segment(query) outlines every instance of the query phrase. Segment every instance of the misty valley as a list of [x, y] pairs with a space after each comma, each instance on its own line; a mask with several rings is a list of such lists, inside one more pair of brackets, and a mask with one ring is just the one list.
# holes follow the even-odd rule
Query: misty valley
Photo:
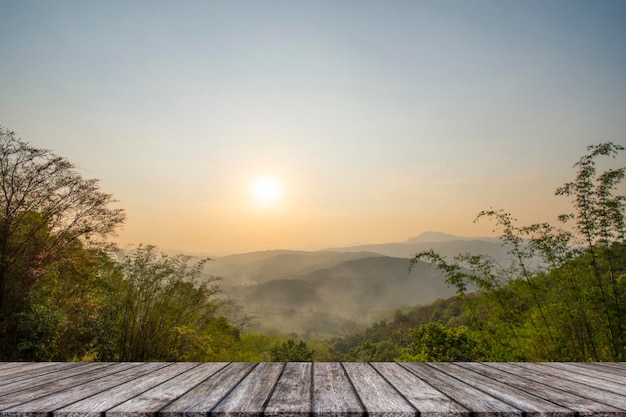
[[[0, 126], [0, 360], [75, 361], [583, 361], [626, 361], [626, 197], [619, 192], [626, 168], [608, 168], [598, 173], [596, 164], [599, 159], [613, 158], [625, 148], [610, 142], [590, 146], [575, 164], [576, 177], [556, 189], [556, 196], [569, 198], [571, 212], [558, 217], [560, 226], [542, 222], [520, 227], [513, 215], [499, 208], [480, 211], [474, 220], [493, 224], [496, 238], [465, 238], [430, 231], [402, 242], [305, 251], [272, 250], [225, 256], [213, 260], [182, 254], [165, 254], [152, 244], [120, 249], [111, 239], [127, 218], [123, 208], [116, 208], [113, 196], [100, 191], [98, 181], [86, 179], [70, 161], [25, 142]], [[273, 183], [262, 183], [263, 198], [275, 195]]]
[[307, 339], [324, 340], [331, 337], [344, 336], [364, 329], [375, 322], [392, 317], [395, 310], [404, 307], [429, 304], [438, 299], [452, 297], [456, 291], [446, 284], [443, 273], [431, 264], [420, 261], [409, 274], [409, 256], [424, 250], [435, 249], [440, 253], [451, 257], [459, 253], [482, 253], [504, 261], [506, 253], [496, 238], [469, 239], [435, 232], [428, 232], [404, 242], [339, 248], [312, 252], [275, 250], [219, 257], [208, 263], [205, 270], [207, 274], [221, 277], [220, 286], [239, 308], [237, 314], [248, 315], [247, 329], [275, 334], [287, 334]]

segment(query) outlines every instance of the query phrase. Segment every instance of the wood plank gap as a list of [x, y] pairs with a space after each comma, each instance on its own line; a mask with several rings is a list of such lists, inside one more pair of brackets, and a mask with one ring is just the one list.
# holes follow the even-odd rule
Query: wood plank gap
[[350, 381], [344, 370], [339, 362], [318, 362], [313, 364], [315, 375], [315, 385], [313, 388], [316, 401], [313, 411], [316, 417], [358, 417], [363, 416], [366, 411], [364, 407], [360, 404], [359, 399], [354, 391], [350, 388]]
[[313, 389], [311, 376], [310, 372], [313, 365], [312, 362], [288, 362], [285, 367], [284, 372], [279, 378], [275, 389], [270, 399], [264, 412], [265, 417], [308, 417], [312, 409], [310, 398], [310, 394]]
[[259, 416], [262, 410], [262, 407], [284, 366], [284, 363], [276, 362], [265, 362], [260, 364], [223, 400], [211, 411], [212, 415], [224, 417], [246, 417]]
[[[626, 372], [624, 369], [620, 369], [598, 363], [586, 362], [587, 363], [567, 362], [563, 362], [568, 365], [575, 366], [581, 369], [585, 369], [589, 370], [589, 369], [607, 374], [607, 376], [614, 375], [620, 378], [626, 377]], [[621, 384], [626, 384], [626, 381], [622, 381]]]
[[[462, 383], [468, 385], [481, 392], [485, 395], [496, 399], [520, 411], [522, 416], [523, 417], [536, 417], [536, 415], [527, 411], [523, 409], [518, 405], [513, 403], [502, 395], [498, 395], [490, 393], [484, 390], [480, 384], [472, 384], [461, 379], [453, 374], [448, 370], [435, 366], [431, 363], [426, 363], [426, 365], [453, 378]], [[464, 368], [459, 367], [457, 363], [449, 362], [447, 363], [451, 365], [462, 369]], [[493, 378], [486, 377], [488, 378], [495, 381]], [[527, 393], [531, 396], [533, 394]]]
[[44, 368], [50, 366], [58, 365], [60, 362], [20, 362], [17, 366], [4, 369], [0, 369], [0, 376], [5, 377], [17, 374], [18, 375], [27, 372], [33, 371]]
[[495, 375], [496, 371], [489, 372], [487, 367], [482, 363], [451, 363], [449, 374], [458, 372], [468, 381], [467, 383], [490, 395], [495, 397], [508, 404], [522, 410], [529, 416], [563, 416], [574, 417], [574, 410], [571, 408], [558, 403], [542, 395], [537, 392], [533, 392], [517, 385], [511, 381], [500, 379]]
[[470, 417], [470, 411], [453, 398], [442, 391], [435, 386], [430, 384], [424, 379], [412, 373], [404, 367], [397, 363], [385, 362], [375, 362], [371, 365], [378, 370], [381, 374], [386, 375], [389, 381], [397, 390], [403, 393], [410, 402], [420, 413], [424, 417]]
[[626, 385], [626, 374], [622, 377], [617, 375], [613, 376], [605, 372], [589, 368], [585, 369], [574, 365], [561, 362], [557, 363], [545, 362], [541, 364], [563, 371], [595, 378], [598, 379], [621, 385]]
[[243, 380], [247, 378], [250, 373], [257, 367], [259, 366], [260, 362], [257, 362], [242, 376], [236, 384], [235, 384], [226, 392], [224, 394], [220, 399], [220, 400], [216, 402], [206, 414], [207, 417], [209, 417], [213, 416], [213, 410], [220, 404], [239, 386]]
[[164, 408], [159, 407], [158, 410], [161, 416], [178, 417], [206, 417], [211, 409], [222, 400], [226, 392], [235, 385], [254, 367], [254, 363], [248, 362], [233, 362], [228, 364], [210, 377], [206, 379], [184, 395]]
[[[568, 369], [549, 367], [554, 373], [548, 373], [544, 368], [548, 368], [545, 363], [514, 363], [509, 365], [525, 369], [530, 369], [543, 375], [548, 378], [554, 378], [557, 374], [563, 381], [567, 381], [571, 384], [577, 384], [586, 387], [592, 391], [601, 391], [608, 394], [614, 394], [618, 396], [623, 400], [626, 398], [626, 387], [618, 382], [611, 379], [602, 379], [590, 374], [570, 372]], [[626, 410], [626, 404], [622, 408]]]
[[[525, 377], [519, 373], [515, 373], [507, 369], [503, 369], [495, 366], [491, 363], [485, 362], [483, 365], [494, 370], [505, 373], [517, 378], [521, 378], [537, 383], [545, 385], [545, 383], [536, 381], [535, 379]], [[556, 402], [552, 399], [548, 398], [545, 396], [539, 396], [539, 394], [535, 392], [530, 391], [522, 386], [515, 385], [516, 388], [534, 395], [556, 404], [572, 410], [574, 413], [574, 417], [579, 417], [580, 412], [567, 406]], [[550, 386], [550, 388], [569, 393], [568, 391], [563, 390], [558, 387], [554, 386]], [[515, 363], [509, 362], [510, 365], [515, 366]], [[523, 371], [525, 369], [518, 366], [519, 369]], [[548, 377], [551, 375], [543, 373]]]
[[[96, 393], [82, 399], [77, 399], [76, 401], [67, 404], [53, 411], [53, 417], [59, 417], [59, 412], [67, 408], [72, 408], [71, 406], [78, 403], [82, 402], [86, 402], [108, 391], [115, 390], [118, 386], [123, 386], [139, 379], [143, 379], [156, 372], [159, 372], [170, 367], [175, 363], [172, 362], [162, 362], [163, 366], [152, 370], [142, 375], [138, 375], [134, 378], [119, 385], [111, 387], [104, 391]], [[135, 397], [142, 393], [138, 393], [113, 405], [110, 406], [106, 409], [111, 409], [127, 400]], [[99, 413], [101, 417], [105, 417], [106, 410], [104, 410]], [[175, 375], [178, 375], [186, 370], [183, 370]]]
[[[100, 363], [96, 364], [88, 364], [78, 367], [73, 367], [68, 370], [63, 370], [40, 376], [31, 377], [13, 382], [9, 385], [0, 386], [0, 399], [10, 395], [15, 395], [22, 391], [26, 391], [35, 389], [38, 387], [48, 386], [53, 383], [55, 384], [63, 381], [69, 378], [73, 378], [93, 372], [94, 370], [105, 369], [111, 365], [111, 363]], [[53, 374], [59, 373], [58, 378]]]
[[310, 405], [309, 414], [308, 412], [309, 417], [313, 417], [314, 415], [315, 405], [314, 401], [315, 401], [314, 389], [315, 385], [314, 370], [314, 363], [311, 363], [310, 372], [311, 387], [310, 388]]
[[[540, 384], [546, 392], [551, 391], [558, 399], [549, 401], [555, 402], [563, 406], [579, 412], [583, 415], [587, 416], [591, 414], [607, 412], [614, 415], [618, 414], [626, 417], [625, 406], [618, 407], [609, 400], [603, 399], [602, 397], [610, 397], [617, 402], [625, 403], [626, 397], [620, 394], [618, 394], [568, 379], [563, 375], [552, 375], [539, 370], [535, 367], [529, 368], [513, 363], [494, 363], [493, 366], [497, 372], [507, 373], [515, 377], [515, 381], [520, 381], [514, 386], [518, 386], [527, 380], [527, 384]], [[515, 373], [506, 369], [508, 367], [519, 368], [521, 372]], [[585, 389], [586, 393], [581, 393], [581, 388]], [[559, 385], [559, 380], [563, 383]], [[591, 395], [592, 391], [595, 395]]]
[[[145, 392], [106, 411], [107, 417], [154, 417], [155, 413], [160, 411], [175, 398], [178, 398], [181, 393], [187, 392], [191, 388], [199, 385], [207, 380], [207, 374], [212, 373], [215, 369], [224, 368], [225, 362], [204, 362], [199, 365], [187, 370], [166, 382], [152, 388]], [[180, 363], [174, 366], [180, 366]]]
[[477, 417], [522, 417], [522, 411], [490, 395], [486, 395], [472, 386], [464, 382], [450, 376], [424, 363], [408, 362], [404, 362], [400, 365], [423, 380], [428, 380], [444, 394], [454, 399], [466, 409], [474, 412]]
[[261, 407], [260, 417], [264, 417], [265, 415], [265, 411], [270, 400], [275, 390], [277, 385], [285, 370], [287, 363], [285, 362], [280, 372], [268, 394], [263, 403]]
[[[196, 365], [188, 369], [184, 369], [180, 372], [163, 381], [141, 393], [138, 393], [132, 397], [120, 402], [114, 406], [113, 406], [108, 409], [112, 409], [118, 406], [139, 396], [152, 389], [156, 388], [161, 385], [169, 382], [173, 379], [186, 372], [188, 372], [196, 368], [202, 364], [202, 362], [198, 362]], [[158, 416], [160, 410], [155, 413], [156, 416]], [[177, 399], [177, 398], [169, 402], [171, 403]], [[178, 398], [186, 393], [181, 394]], [[167, 406], [166, 404], [163, 408]], [[192, 389], [193, 387], [189, 388]]]
[[10, 373], [6, 372], [1, 375], [0, 385], [4, 385], [23, 380], [31, 378], [35, 378], [46, 374], [75, 367], [80, 366], [77, 362], [75, 366], [71, 363], [61, 362], [62, 363], [55, 362], [57, 363], [47, 363], [45, 367], [34, 367], [23, 369], [26, 367], [18, 368], [13, 368]]
[[342, 362], [339, 362], [340, 366], [344, 373], [347, 379], [352, 390], [356, 396], [357, 399], [363, 411], [359, 414], [363, 417], [367, 416], [368, 415], [368, 411], [363, 401], [355, 387], [353, 382], [346, 370]]
[[393, 390], [397, 392], [400, 397], [406, 401], [406, 403], [410, 405], [413, 409], [415, 413], [415, 417], [421, 417], [421, 413], [419, 409], [417, 409], [407, 397], [395, 387], [395, 385], [390, 382], [375, 366], [373, 366], [371, 362], [367, 362], [369, 366], [373, 368], [376, 373], [386, 382], [393, 388]]
[[22, 402], [18, 405], [3, 409], [0, 415], [6, 416], [41, 415], [55, 409], [62, 408], [65, 404], [74, 402], [78, 399], [86, 398], [96, 392], [102, 392], [120, 383], [123, 383], [134, 378], [133, 374], [140, 373], [142, 374], [149, 373], [152, 369], [162, 367], [160, 363], [156, 362], [150, 363], [147, 362], [136, 365], [136, 363], [123, 363], [120, 365], [130, 365], [122, 370], [116, 369], [118, 371], [86, 381], [77, 381], [79, 384], [70, 386], [62, 390], [51, 393], [45, 392], [46, 395], [37, 397], [31, 401]]
[[[161, 415], [161, 410], [162, 410], [180, 398], [185, 395], [190, 391], [228, 366], [231, 363], [225, 363], [224, 365], [209, 375], [196, 385], [192, 386], [186, 391], [182, 393], [177, 397], [171, 400], [155, 413], [157, 417]], [[172, 380], [182, 374], [191, 371], [204, 363], [200, 362], [195, 366], [176, 375], [152, 388], [153, 389]]]
[[141, 362], [127, 363], [105, 363], [105, 366], [96, 369], [96, 372], [87, 372], [67, 378], [61, 379], [62, 383], [53, 385], [49, 384], [39, 385], [27, 390], [22, 390], [9, 396], [10, 399], [4, 398], [8, 396], [0, 396], [0, 410], [2, 410], [14, 407], [37, 400], [39, 398], [51, 396], [104, 377], [108, 377], [127, 370], [140, 366]]

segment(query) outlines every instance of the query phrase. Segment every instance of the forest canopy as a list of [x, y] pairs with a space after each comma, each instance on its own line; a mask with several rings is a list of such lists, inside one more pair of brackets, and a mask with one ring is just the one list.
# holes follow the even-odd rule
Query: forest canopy
[[456, 290], [457, 296], [452, 299], [398, 313], [391, 322], [381, 322], [359, 335], [335, 340], [333, 346], [337, 356], [353, 360], [496, 361], [623, 361], [626, 357], [626, 256], [624, 210], [626, 197], [618, 192], [626, 168], [610, 169], [598, 173], [597, 163], [600, 158], [614, 158], [624, 147], [609, 142], [588, 147], [587, 152], [575, 163], [576, 175], [574, 179], [557, 188], [555, 194], [571, 199], [573, 211], [559, 216], [559, 226], [546, 223], [518, 226], [514, 217], [506, 211], [490, 209], [479, 212], [475, 221], [492, 221], [509, 256], [509, 263], [503, 263], [482, 254], [462, 253], [449, 260], [432, 250], [417, 253], [411, 260], [410, 268], [420, 260], [434, 263], [445, 275], [446, 282]]
[[204, 266], [212, 260], [162, 254], [152, 245], [140, 245], [131, 250], [119, 250], [110, 240], [127, 217], [111, 194], [101, 192], [98, 180], [84, 178], [72, 163], [48, 150], [35, 148], [0, 126], [0, 360], [205, 361], [309, 361], [313, 360], [408, 361], [466, 361], [489, 360], [524, 361], [621, 361], [626, 359], [626, 247], [625, 196], [619, 193], [626, 168], [598, 170], [597, 163], [604, 158], [614, 158], [625, 148], [610, 142], [590, 146], [575, 164], [576, 176], [555, 190], [557, 196], [571, 200], [571, 211], [558, 217], [559, 224], [543, 223], [519, 226], [512, 214], [498, 208], [479, 212], [475, 221], [491, 221], [510, 257], [506, 263], [482, 254], [462, 253], [449, 259], [431, 250], [415, 254], [407, 263], [409, 271], [419, 260], [433, 263], [442, 271], [446, 283], [456, 291], [456, 297], [398, 311], [389, 322], [379, 321], [364, 332], [321, 342], [299, 340], [295, 335], [274, 335], [246, 332], [246, 318], [237, 322], [225, 312], [238, 310], [221, 291], [219, 278], [205, 275]]

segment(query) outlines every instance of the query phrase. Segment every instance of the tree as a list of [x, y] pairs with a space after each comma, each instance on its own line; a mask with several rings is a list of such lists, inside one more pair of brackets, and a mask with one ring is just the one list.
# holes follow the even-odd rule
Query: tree
[[63, 255], [66, 250], [79, 242], [87, 247], [101, 247], [125, 219], [124, 209], [110, 207], [116, 202], [111, 195], [100, 191], [98, 180], [83, 178], [72, 163], [48, 150], [36, 148], [16, 137], [14, 132], [0, 126], [0, 359], [6, 359], [16, 336], [15, 315], [24, 310], [30, 289]]
[[[501, 240], [512, 259], [510, 264], [504, 266], [486, 256], [466, 254], [457, 255], [449, 262], [432, 250], [417, 253], [411, 261], [409, 269], [421, 258], [434, 263], [445, 273], [447, 283], [455, 287], [460, 296], [465, 297], [469, 287], [475, 288], [479, 295], [466, 305], [482, 342], [489, 342], [492, 356], [499, 360], [623, 360], [626, 356], [626, 341], [624, 335], [626, 324], [625, 291], [626, 255], [624, 214], [626, 205], [626, 196], [617, 194], [618, 187], [626, 175], [626, 168], [610, 169], [598, 174], [596, 170], [596, 160], [601, 157], [614, 157], [625, 148], [610, 142], [587, 147], [587, 151], [574, 166], [577, 170], [576, 178], [556, 189], [556, 194], [572, 198], [573, 213], [559, 216], [561, 222], [573, 221], [571, 231], [562, 230], [547, 223], [540, 223], [521, 228], [514, 226], [512, 215], [501, 210], [481, 211], [476, 219], [487, 218], [495, 221], [502, 233]], [[528, 267], [538, 259], [544, 261], [534, 271]]]
[[442, 324], [437, 322], [432, 322], [421, 325], [416, 329], [412, 329], [412, 333], [414, 340], [412, 344], [407, 348], [403, 350], [401, 355], [396, 359], [399, 361], [418, 361], [422, 362], [439, 361], [480, 361], [485, 359], [485, 352], [481, 349], [480, 345], [471, 335], [469, 331], [465, 326], [461, 326], [454, 328], [448, 328]]
[[313, 361], [314, 351], [308, 348], [307, 344], [301, 340], [297, 343], [292, 339], [288, 339], [288, 340], [275, 346], [271, 351], [271, 360], [275, 362], [309, 362]]
[[201, 279], [203, 268], [208, 259], [194, 261], [192, 257], [183, 255], [171, 256], [159, 254], [154, 246], [140, 246], [132, 252], [123, 254], [117, 270], [110, 274], [111, 285], [115, 287], [109, 300], [111, 320], [115, 322], [118, 333], [115, 337], [117, 344], [114, 356], [107, 360], [164, 360], [169, 361], [192, 360], [213, 360], [220, 357], [233, 345], [238, 337], [238, 331], [224, 317], [215, 317], [219, 302], [214, 296], [220, 291], [215, 282], [218, 278]]

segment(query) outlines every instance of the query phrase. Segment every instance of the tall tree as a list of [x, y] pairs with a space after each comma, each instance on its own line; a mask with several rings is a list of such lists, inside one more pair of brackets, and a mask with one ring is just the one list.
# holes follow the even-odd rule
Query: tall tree
[[[483, 340], [485, 334], [496, 335], [490, 349], [503, 347], [526, 360], [623, 360], [626, 356], [626, 309], [624, 305], [626, 298], [626, 269], [625, 220], [626, 196], [618, 194], [620, 183], [626, 176], [626, 168], [612, 169], [597, 174], [596, 161], [602, 157], [614, 157], [625, 148], [610, 142], [587, 147], [587, 151], [574, 166], [578, 170], [575, 179], [558, 188], [556, 194], [572, 198], [573, 213], [559, 216], [560, 221], [574, 223], [570, 231], [562, 230], [544, 222], [525, 227], [516, 227], [510, 214], [500, 210], [481, 211], [476, 219], [491, 218], [501, 228], [503, 245], [508, 246], [511, 263], [503, 267], [488, 257], [463, 254], [448, 262], [432, 250], [416, 254], [411, 261], [410, 268], [421, 258], [436, 264], [446, 275], [446, 282], [456, 288], [459, 295], [464, 296], [470, 284], [479, 292], [476, 303], [465, 303]], [[538, 255], [545, 262], [537, 268], [529, 269]], [[516, 343], [508, 344], [507, 340], [515, 339]]]
[[126, 219], [123, 209], [110, 207], [116, 202], [111, 195], [100, 191], [98, 180], [83, 178], [72, 163], [48, 150], [36, 148], [16, 137], [14, 132], [0, 126], [0, 359], [7, 359], [8, 348], [15, 342], [15, 315], [23, 308], [30, 289], [37, 281], [63, 254], [77, 240], [89, 247], [103, 244]]

